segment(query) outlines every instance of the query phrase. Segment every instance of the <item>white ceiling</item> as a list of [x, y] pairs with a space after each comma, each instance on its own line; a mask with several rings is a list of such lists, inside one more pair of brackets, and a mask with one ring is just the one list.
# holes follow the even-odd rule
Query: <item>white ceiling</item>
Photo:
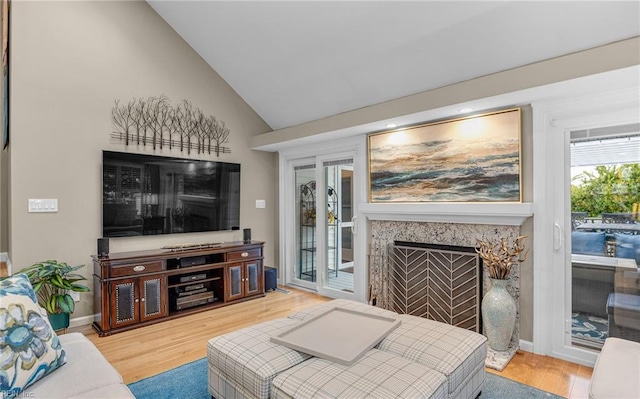
[[274, 130], [292, 126], [470, 79], [640, 35], [640, 1], [615, 2], [611, 1], [439, 1], [324, 1], [212, 1], [146, 0]]

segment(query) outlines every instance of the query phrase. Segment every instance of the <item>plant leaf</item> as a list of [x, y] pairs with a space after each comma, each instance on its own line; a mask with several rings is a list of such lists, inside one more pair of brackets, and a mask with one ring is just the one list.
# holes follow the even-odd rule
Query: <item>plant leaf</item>
[[73, 313], [75, 307], [75, 303], [70, 295], [66, 294], [58, 296], [58, 300], [57, 302], [59, 307], [63, 312], [68, 313]]
[[34, 292], [38, 293], [42, 287], [44, 283], [43, 281], [40, 281], [33, 286]]
[[49, 313], [56, 313], [57, 309], [57, 296], [53, 295], [47, 300], [45, 308]]
[[91, 290], [87, 287], [82, 285], [72, 284], [70, 289], [73, 291], [78, 292], [88, 292]]

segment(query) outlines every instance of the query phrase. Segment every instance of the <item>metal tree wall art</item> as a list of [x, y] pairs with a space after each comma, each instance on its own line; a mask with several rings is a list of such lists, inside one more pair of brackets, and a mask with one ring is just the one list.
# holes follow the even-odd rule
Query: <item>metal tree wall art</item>
[[230, 132], [223, 121], [217, 119], [211, 115], [205, 115], [201, 109], [192, 105], [190, 101], [184, 100], [173, 107], [168, 97], [162, 95], [159, 97], [135, 98], [124, 104], [116, 99], [112, 111], [112, 119], [115, 130], [112, 134], [113, 138], [125, 141], [125, 145], [151, 145], [154, 149], [168, 147], [169, 149], [178, 148], [182, 151], [186, 150], [190, 155], [191, 150], [196, 150], [198, 154], [215, 152], [218, 157], [221, 153], [230, 153], [231, 149], [222, 145], [229, 141]]

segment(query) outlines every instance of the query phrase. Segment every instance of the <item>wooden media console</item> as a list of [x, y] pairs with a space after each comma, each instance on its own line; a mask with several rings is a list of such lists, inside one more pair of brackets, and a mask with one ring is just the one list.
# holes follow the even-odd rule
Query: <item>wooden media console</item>
[[242, 301], [264, 296], [263, 257], [263, 242], [233, 242], [190, 247], [175, 247], [153, 250], [116, 253], [111, 253], [106, 257], [92, 256], [94, 269], [94, 307], [96, 314], [93, 326], [99, 335], [103, 336]]

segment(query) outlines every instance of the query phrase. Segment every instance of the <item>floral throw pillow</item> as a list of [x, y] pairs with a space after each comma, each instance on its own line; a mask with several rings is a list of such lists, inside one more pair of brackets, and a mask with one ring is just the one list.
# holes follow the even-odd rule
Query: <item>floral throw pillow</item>
[[28, 386], [51, 372], [66, 362], [65, 352], [62, 348], [58, 338], [50, 324], [45, 310], [39, 306], [34, 290], [25, 274], [18, 274], [0, 281], [0, 398], [18, 396]]

